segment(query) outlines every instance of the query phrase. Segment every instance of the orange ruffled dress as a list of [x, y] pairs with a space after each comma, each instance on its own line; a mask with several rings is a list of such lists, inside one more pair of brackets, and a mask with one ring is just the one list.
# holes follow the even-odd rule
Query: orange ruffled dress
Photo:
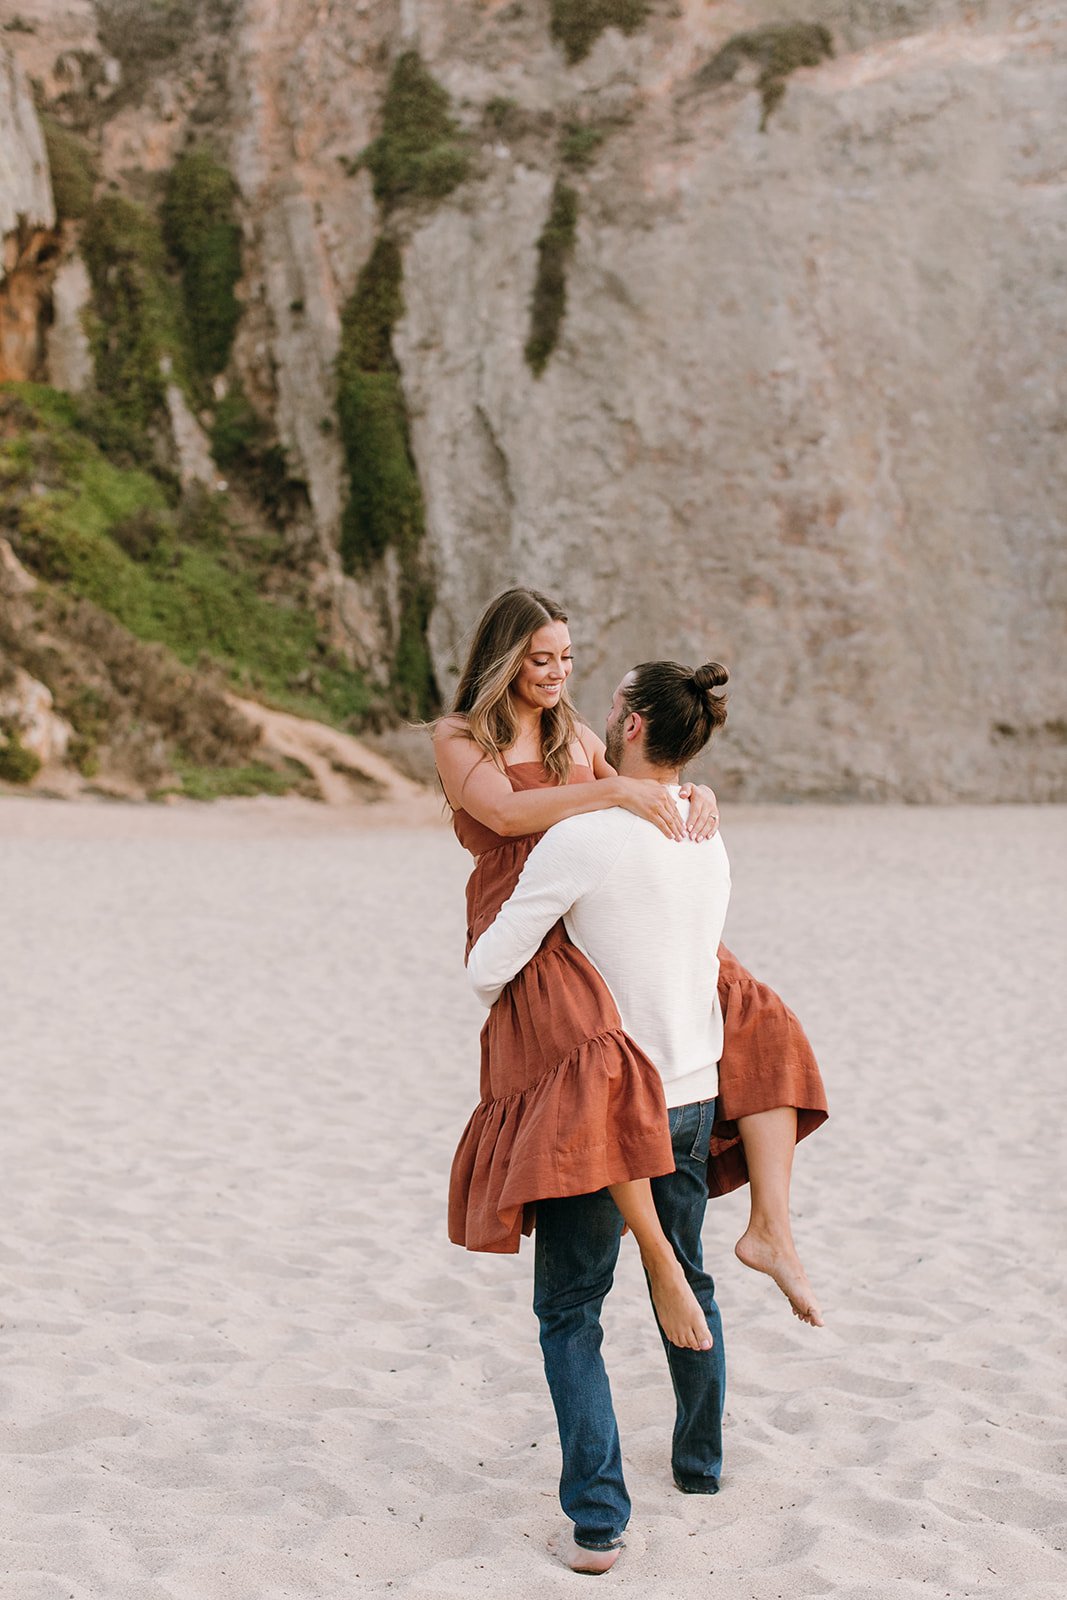
[[[448, 1215], [449, 1239], [476, 1252], [515, 1253], [522, 1234], [532, 1231], [536, 1200], [590, 1192], [617, 1182], [663, 1175], [674, 1169], [662, 1083], [654, 1064], [624, 1032], [616, 1005], [600, 974], [569, 939], [561, 921], [549, 931], [536, 955], [509, 984], [490, 1011], [481, 1034], [481, 1098], [464, 1131], [451, 1167]], [[798, 1140], [826, 1120], [826, 1102], [818, 1067], [800, 1024], [772, 990], [756, 982], [725, 948], [720, 948], [719, 994], [724, 1014], [724, 1050], [708, 1180], [709, 1194], [726, 1193], [748, 1179], [735, 1122], [737, 1117], [783, 1104], [798, 1106]], [[540, 833], [511, 838], [500, 836], [461, 809], [452, 818], [459, 841], [476, 857], [467, 889], [467, 951], [490, 924], [514, 888]], [[538, 761], [508, 767], [513, 790], [555, 783]], [[595, 781], [590, 767], [574, 766], [570, 782]]]

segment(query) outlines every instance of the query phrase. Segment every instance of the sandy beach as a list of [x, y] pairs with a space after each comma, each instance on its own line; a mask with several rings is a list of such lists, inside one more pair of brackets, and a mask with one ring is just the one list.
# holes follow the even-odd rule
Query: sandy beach
[[[3, 977], [0, 1278], [0, 1593], [4, 1600], [327, 1600], [474, 1595], [545, 1600], [585, 1585], [544, 1552], [558, 1527], [558, 1450], [530, 1306], [531, 1257], [481, 1258], [449, 1246], [443, 1221], [449, 1157], [477, 1095], [479, 1007], [467, 988], [461, 957], [466, 858], [432, 808], [331, 810], [293, 801], [143, 808], [0, 800], [0, 972]], [[726, 939], [804, 1018], [825, 1070], [833, 1116], [797, 1154], [795, 1232], [827, 1317], [822, 1331], [799, 1325], [770, 1281], [746, 1272], [731, 1255], [745, 1208], [737, 1195], [709, 1207], [704, 1246], [723, 1310], [729, 1378], [726, 1473], [718, 1498], [680, 1496], [668, 1472], [671, 1390], [631, 1240], [606, 1312], [607, 1345], [634, 1513], [626, 1551], [601, 1588], [641, 1600], [926, 1600], [932, 1596], [1060, 1600], [1067, 1591], [1067, 1364], [1062, 1077], [1067, 1026], [1067, 812], [1062, 808], [724, 808], [735, 886]]]

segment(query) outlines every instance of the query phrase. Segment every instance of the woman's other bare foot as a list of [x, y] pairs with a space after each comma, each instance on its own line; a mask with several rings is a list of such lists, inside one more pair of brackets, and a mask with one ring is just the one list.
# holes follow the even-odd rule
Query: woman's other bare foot
[[823, 1319], [805, 1270], [791, 1240], [784, 1241], [759, 1232], [751, 1226], [735, 1245], [735, 1254], [742, 1263], [752, 1269], [770, 1275], [789, 1301], [794, 1313], [799, 1319], [813, 1326], [823, 1326]]
[[570, 1531], [566, 1530], [548, 1541], [549, 1551], [574, 1572], [595, 1575], [603, 1574], [613, 1566], [623, 1546], [602, 1550], [591, 1550], [578, 1545]]
[[654, 1306], [663, 1333], [670, 1343], [680, 1347], [701, 1351], [712, 1350], [713, 1339], [704, 1314], [677, 1259], [672, 1255], [662, 1259], [643, 1261]]

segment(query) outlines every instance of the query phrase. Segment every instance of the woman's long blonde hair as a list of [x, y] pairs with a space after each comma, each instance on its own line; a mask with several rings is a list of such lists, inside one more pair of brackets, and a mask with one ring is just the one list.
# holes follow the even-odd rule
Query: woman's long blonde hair
[[[567, 615], [558, 604], [534, 590], [515, 588], [500, 594], [487, 608], [478, 623], [451, 711], [465, 718], [468, 736], [499, 766], [503, 753], [514, 744], [520, 730], [510, 690], [529, 651], [532, 636], [549, 622], [567, 622]], [[572, 765], [571, 745], [578, 737], [579, 721], [564, 684], [557, 706], [541, 710], [541, 760], [561, 785], [568, 781]]]

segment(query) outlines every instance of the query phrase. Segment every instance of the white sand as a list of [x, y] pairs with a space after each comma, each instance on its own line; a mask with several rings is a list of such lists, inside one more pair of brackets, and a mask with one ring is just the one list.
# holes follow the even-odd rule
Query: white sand
[[[449, 1157], [476, 1094], [478, 1008], [466, 989], [460, 954], [465, 857], [443, 828], [398, 828], [395, 813], [336, 813], [288, 802], [185, 808], [73, 807], [15, 798], [0, 802], [0, 1029], [5, 1067], [0, 1108], [0, 1594], [7, 1600], [291, 1600], [381, 1595], [552, 1598], [585, 1583], [549, 1561], [543, 1543], [558, 1526], [556, 1439], [529, 1306], [531, 1258], [477, 1258], [446, 1243], [443, 1210]], [[731, 1380], [724, 1492], [710, 1501], [677, 1494], [667, 1468], [672, 1398], [630, 1240], [607, 1315], [607, 1343], [634, 1509], [627, 1550], [602, 1588], [637, 1600], [966, 1597], [1059, 1600], [1067, 1590], [1063, 1068], [1067, 1035], [1065, 811], [1057, 809], [729, 809], [724, 820], [736, 884], [728, 940], [804, 1016], [825, 1067], [834, 1116], [797, 1156], [797, 1235], [828, 1318], [824, 1331], [798, 1325], [774, 1288], [731, 1257], [743, 1210], [734, 1196], [710, 1207], [705, 1250], [719, 1281]]]

